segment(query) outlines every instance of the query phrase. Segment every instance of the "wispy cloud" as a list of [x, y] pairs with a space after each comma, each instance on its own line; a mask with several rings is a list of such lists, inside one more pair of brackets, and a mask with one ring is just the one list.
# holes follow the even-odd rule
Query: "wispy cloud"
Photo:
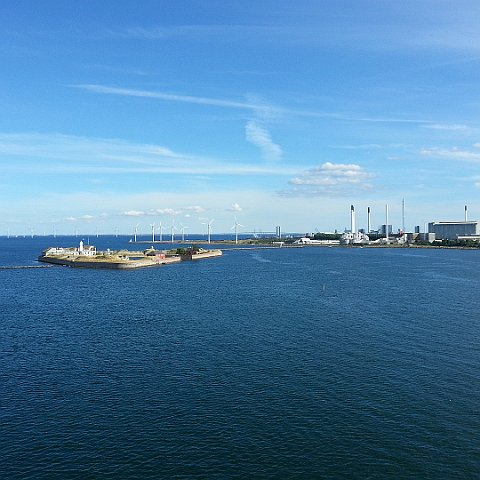
[[165, 101], [185, 103], [218, 107], [250, 110], [255, 114], [256, 118], [248, 121], [245, 128], [246, 140], [256, 146], [261, 150], [263, 158], [268, 161], [278, 161], [282, 156], [282, 149], [278, 144], [274, 143], [268, 130], [262, 124], [260, 118], [269, 118], [281, 113], [283, 110], [251, 96], [251, 101], [244, 102], [195, 96], [170, 94], [166, 93], [132, 89], [103, 86], [99, 85], [87, 84], [74, 86], [94, 93], [149, 98]]
[[95, 93], [102, 94], [126, 96], [157, 99], [165, 101], [176, 102], [229, 108], [253, 110], [258, 110], [264, 108], [264, 105], [232, 100], [216, 99], [212, 98], [186, 95], [182, 95], [159, 92], [126, 88], [122, 88], [98, 85], [94, 84], [81, 84], [79, 85], [73, 85], [73, 87], [89, 91]]
[[76, 87], [100, 94], [118, 95], [149, 98], [165, 101], [176, 102], [218, 107], [249, 110], [254, 113], [255, 119], [248, 121], [245, 128], [246, 140], [256, 146], [261, 150], [263, 159], [269, 161], [278, 161], [282, 156], [282, 149], [278, 144], [274, 143], [269, 132], [262, 123], [261, 119], [267, 119], [281, 114], [284, 110], [250, 95], [248, 100], [244, 102], [187, 95], [170, 94], [159, 92], [103, 86], [90, 84], [88, 85], [76, 85]]
[[296, 177], [292, 178], [289, 183], [294, 188], [280, 193], [284, 195], [323, 195], [328, 194], [332, 195], [345, 193], [347, 191], [351, 193], [368, 190], [372, 188], [371, 180], [373, 175], [367, 172], [360, 166], [356, 164], [338, 164], [327, 162], [318, 167], [306, 170]]
[[221, 37], [230, 33], [231, 38], [239, 34], [244, 34], [265, 31], [265, 28], [236, 25], [225, 25], [219, 24], [215, 25], [197, 24], [191, 24], [189, 25], [157, 26], [145, 27], [140, 26], [108, 31], [109, 35], [133, 39], [158, 40], [169, 38], [187, 37], [204, 38]]
[[[121, 38], [154, 41], [172, 38], [179, 40], [221, 42], [263, 45], [317, 46], [343, 48], [355, 48], [359, 50], [382, 50], [395, 48], [414, 49], [446, 49], [472, 51], [478, 51], [480, 36], [475, 20], [476, 16], [474, 12], [477, 7], [470, 1], [467, 6], [459, 7], [457, 14], [448, 10], [448, 19], [445, 15], [446, 9], [434, 11], [427, 2], [425, 11], [416, 1], [413, 7], [419, 14], [417, 21], [402, 22], [403, 11], [398, 12], [400, 19], [395, 23], [382, 21], [382, 14], [360, 21], [352, 17], [339, 16], [334, 19], [325, 15], [320, 16], [310, 8], [307, 15], [299, 18], [297, 5], [294, 11], [284, 12], [284, 18], [298, 19], [282, 25], [210, 24], [198, 24], [162, 26], [138, 26], [106, 31], [109, 36]], [[470, 9], [470, 15], [466, 16], [462, 13], [466, 7]], [[391, 5], [387, 5], [383, 8], [393, 11]], [[421, 20], [428, 17], [428, 22]], [[377, 10], [382, 11], [381, 5]]]
[[38, 158], [69, 161], [77, 161], [84, 165], [88, 165], [89, 160], [101, 160], [103, 164], [110, 162], [155, 165], [161, 161], [176, 165], [180, 162], [191, 160], [189, 156], [185, 154], [176, 153], [169, 149], [158, 145], [132, 143], [117, 139], [109, 139], [57, 134], [25, 133], [0, 133], [0, 155], [5, 155], [28, 158]]
[[360, 144], [356, 145], [332, 145], [332, 148], [340, 149], [353, 150], [365, 150], [382, 149], [383, 147], [382, 145], [378, 144]]
[[[476, 163], [480, 161], [480, 153], [477, 149], [477, 151], [462, 149], [455, 147], [450, 149], [438, 148], [434, 147], [432, 148], [425, 148], [420, 151], [421, 155], [434, 158], [438, 158], [457, 161], [475, 162]], [[479, 148], [480, 144], [475, 144], [474, 147]]]
[[372, 123], [426, 125], [432, 124], [431, 120], [419, 118], [384, 117], [371, 117], [359, 114], [357, 115], [334, 112], [294, 109], [268, 103], [257, 98], [251, 95], [245, 95], [246, 101], [213, 98], [190, 95], [182, 95], [156, 91], [127, 88], [115, 87], [96, 84], [79, 84], [70, 86], [97, 94], [113, 95], [155, 99], [163, 101], [185, 103], [207, 106], [247, 110], [251, 111], [259, 118], [265, 119], [270, 117], [293, 116], [318, 118], [342, 121], [365, 123]]
[[422, 128], [426, 128], [430, 129], [446, 131], [465, 131], [469, 130], [469, 127], [465, 125], [461, 124], [446, 124], [434, 123], [428, 124], [429, 123], [422, 125]]
[[16, 161], [5, 161], [2, 170], [6, 173], [46, 174], [179, 174], [200, 176], [211, 175], [263, 175], [288, 176], [295, 173], [295, 168], [261, 165], [236, 163], [226, 159], [217, 159], [175, 152], [162, 146], [151, 144], [138, 144], [115, 139], [104, 139], [52, 134], [16, 134], [0, 133], [0, 158], [11, 160], [13, 156]]
[[259, 124], [259, 122], [255, 120], [250, 120], [246, 125], [245, 130], [246, 140], [256, 146], [261, 150], [263, 158], [268, 161], [277, 161], [281, 159], [283, 153], [281, 148], [278, 144], [274, 143], [268, 130]]

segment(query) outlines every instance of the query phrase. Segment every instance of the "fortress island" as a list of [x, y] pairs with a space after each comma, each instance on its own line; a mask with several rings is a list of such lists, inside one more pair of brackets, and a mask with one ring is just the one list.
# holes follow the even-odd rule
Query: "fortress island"
[[44, 250], [38, 258], [38, 261], [58, 265], [72, 267], [115, 269], [128, 269], [164, 265], [182, 261], [202, 259], [221, 256], [223, 252], [218, 249], [206, 250], [193, 246], [185, 249], [181, 248], [174, 250], [157, 250], [153, 247], [140, 251], [119, 250], [115, 251], [108, 249], [105, 251], [97, 251], [96, 247], [89, 245], [84, 245], [83, 241], [80, 241], [79, 247], [51, 247]]

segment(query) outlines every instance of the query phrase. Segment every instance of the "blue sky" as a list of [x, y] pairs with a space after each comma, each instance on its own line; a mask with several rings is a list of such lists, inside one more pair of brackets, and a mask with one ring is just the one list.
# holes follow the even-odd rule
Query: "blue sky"
[[470, 219], [480, 219], [480, 28], [480, 3], [476, 1], [435, 1], [301, 0], [296, 2], [263, 0], [51, 1], [21, 0], [0, 5], [0, 210], [0, 234], [98, 232], [150, 231], [150, 223], [188, 227], [188, 232], [203, 232], [207, 221], [214, 219], [213, 232], [229, 232], [236, 218], [244, 231], [275, 231], [276, 226], [299, 232], [343, 230], [350, 223], [350, 203], [356, 206], [358, 227], [365, 227], [367, 206], [371, 206], [373, 227], [383, 223], [386, 203], [395, 229], [402, 227], [401, 206], [404, 197], [407, 230], [433, 220], [462, 220], [466, 203]]

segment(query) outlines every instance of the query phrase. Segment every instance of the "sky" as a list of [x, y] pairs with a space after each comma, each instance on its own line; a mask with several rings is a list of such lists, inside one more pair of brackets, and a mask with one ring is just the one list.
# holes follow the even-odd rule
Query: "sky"
[[395, 230], [402, 227], [402, 198], [405, 203], [405, 226], [408, 231], [429, 221], [463, 220], [465, 204], [470, 219], [480, 220], [480, 1], [410, 0], [399, 2], [380, 0], [128, 0], [17, 0], [0, 4], [0, 235], [99, 233], [149, 232], [152, 225], [187, 229], [189, 233], [204, 232], [211, 221], [212, 233], [230, 232], [236, 221], [243, 232], [274, 232], [278, 225], [286, 232], [342, 231], [350, 226], [350, 204], [355, 205], [357, 227], [366, 227], [368, 206], [372, 212], [372, 228], [385, 223], [385, 205], [389, 207], [389, 220]]

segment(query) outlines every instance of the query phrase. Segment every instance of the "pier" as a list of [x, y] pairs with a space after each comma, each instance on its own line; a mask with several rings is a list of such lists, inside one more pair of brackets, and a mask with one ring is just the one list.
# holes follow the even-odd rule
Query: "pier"
[[30, 269], [47, 268], [51, 268], [54, 266], [52, 265], [17, 265], [13, 266], [0, 266], [0, 270], [4, 270], [21, 269]]

